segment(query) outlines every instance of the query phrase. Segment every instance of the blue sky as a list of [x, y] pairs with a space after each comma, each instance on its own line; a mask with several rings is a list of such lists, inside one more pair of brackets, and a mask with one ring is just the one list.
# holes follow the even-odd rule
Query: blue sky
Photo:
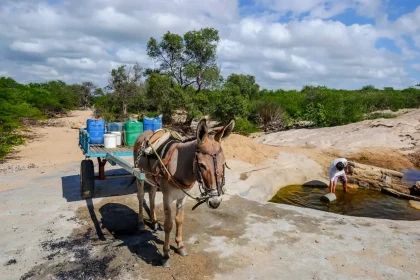
[[420, 83], [420, 2], [413, 0], [307, 0], [295, 1], [273, 0], [209, 0], [205, 1], [187, 0], [180, 1], [164, 0], [127, 0], [121, 1], [99, 0], [3, 0], [0, 4], [0, 75], [10, 76], [21, 82], [41, 81], [57, 79], [72, 83], [90, 80], [100, 86], [105, 86], [111, 69], [123, 64], [139, 63], [145, 67], [154, 67], [153, 63], [146, 55], [145, 46], [150, 37], [160, 38], [166, 31], [182, 34], [190, 30], [205, 27], [213, 27], [219, 29], [221, 38], [218, 48], [218, 62], [224, 76], [234, 73], [254, 75], [262, 88], [300, 89], [305, 85], [325, 85], [330, 87], [354, 89], [370, 83], [378, 87], [391, 86], [397, 88], [405, 88]]

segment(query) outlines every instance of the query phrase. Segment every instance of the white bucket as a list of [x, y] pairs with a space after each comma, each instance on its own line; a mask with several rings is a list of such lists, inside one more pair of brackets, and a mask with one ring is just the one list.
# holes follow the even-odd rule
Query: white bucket
[[117, 135], [113, 134], [104, 134], [104, 144], [105, 148], [116, 148], [117, 144]]
[[121, 146], [122, 141], [121, 140], [121, 132], [117, 131], [113, 131], [112, 133], [111, 131], [111, 134], [115, 134], [116, 136], [116, 144], [117, 146]]

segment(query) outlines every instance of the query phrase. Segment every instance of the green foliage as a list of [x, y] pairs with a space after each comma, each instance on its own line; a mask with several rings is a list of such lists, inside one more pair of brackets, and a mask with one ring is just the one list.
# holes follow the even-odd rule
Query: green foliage
[[365, 85], [367, 86], [363, 86], [362, 89], [363, 90], [375, 90], [375, 87], [372, 85]]
[[237, 85], [226, 83], [221, 90], [215, 92], [213, 96], [211, 101], [215, 103], [216, 105], [215, 111], [211, 115], [216, 119], [222, 121], [227, 121], [232, 118], [237, 118], [241, 117], [245, 118], [249, 116], [250, 110], [250, 102], [248, 97], [241, 95], [240, 89]]
[[314, 104], [310, 103], [312, 104], [309, 104], [302, 116], [302, 119], [307, 120], [313, 122], [314, 125], [318, 127], [326, 126], [328, 122], [327, 118], [327, 114], [324, 105], [323, 105], [319, 103]]
[[158, 73], [169, 76], [176, 84], [184, 88], [194, 85], [198, 92], [203, 89], [210, 88], [214, 88], [219, 80], [220, 74], [220, 70], [216, 63], [216, 51], [219, 40], [218, 31], [212, 28], [204, 28], [197, 31], [195, 30], [187, 32], [182, 36], [168, 32], [164, 35], [159, 43], [154, 37], [150, 38], [147, 47], [147, 52], [149, 57], [159, 64], [159, 68], [154, 70], [149, 69], [144, 73], [149, 76], [154, 73]]
[[388, 119], [395, 118], [398, 116], [396, 114], [381, 112], [374, 112], [366, 115], [365, 119], [368, 120], [370, 120], [382, 118]]
[[255, 78], [254, 76], [248, 75], [236, 74], [232, 74], [227, 78], [226, 82], [238, 86], [242, 95], [247, 97], [249, 98], [253, 98], [257, 96], [259, 92], [259, 88], [260, 86], [256, 83]]
[[118, 102], [121, 107], [120, 116], [119, 116], [122, 120], [127, 119], [128, 115], [128, 107], [130, 103], [133, 103], [133, 98], [136, 98], [139, 92], [139, 88], [142, 84], [141, 79], [143, 75], [143, 70], [137, 62], [133, 67], [127, 67], [126, 65], [122, 65], [115, 69], [112, 69], [107, 90], [113, 90], [112, 94], [115, 98], [113, 100]]
[[285, 128], [288, 124], [289, 118], [282, 108], [280, 104], [275, 102], [272, 102], [268, 100], [261, 100], [255, 104], [256, 122], [267, 132], [273, 130], [279, 130]]
[[248, 120], [243, 118], [237, 118], [235, 121], [235, 132], [237, 132], [248, 137], [251, 133], [258, 132], [258, 128], [252, 123]]
[[80, 85], [67, 85], [61, 81], [52, 81], [44, 83], [31, 83], [27, 85], [20, 84], [10, 78], [0, 77], [0, 159], [4, 159], [13, 146], [23, 143], [23, 138], [15, 132], [21, 126], [24, 119], [35, 119], [48, 117], [63, 113], [81, 106], [81, 100]]

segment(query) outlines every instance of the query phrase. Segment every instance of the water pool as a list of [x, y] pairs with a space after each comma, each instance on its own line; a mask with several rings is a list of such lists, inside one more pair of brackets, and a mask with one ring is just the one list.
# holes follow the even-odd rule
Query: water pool
[[420, 211], [410, 207], [408, 200], [397, 198], [377, 191], [358, 189], [350, 189], [348, 193], [343, 192], [338, 185], [336, 191], [337, 200], [329, 203], [321, 201], [320, 197], [328, 192], [328, 188], [321, 188], [297, 185], [292, 185], [281, 188], [277, 193], [269, 202], [272, 202], [310, 208], [340, 214], [352, 216], [377, 218], [397, 220], [420, 220]]

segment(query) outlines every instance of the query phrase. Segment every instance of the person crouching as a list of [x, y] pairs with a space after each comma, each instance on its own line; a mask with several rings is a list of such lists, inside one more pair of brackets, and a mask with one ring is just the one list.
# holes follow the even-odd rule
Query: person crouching
[[346, 174], [348, 174], [349, 173], [348, 168], [348, 163], [346, 159], [344, 158], [338, 158], [334, 160], [333, 160], [329, 168], [330, 177], [329, 188], [331, 193], [335, 193], [337, 182], [339, 180], [342, 182], [343, 186], [344, 192], [347, 192], [347, 179]]

